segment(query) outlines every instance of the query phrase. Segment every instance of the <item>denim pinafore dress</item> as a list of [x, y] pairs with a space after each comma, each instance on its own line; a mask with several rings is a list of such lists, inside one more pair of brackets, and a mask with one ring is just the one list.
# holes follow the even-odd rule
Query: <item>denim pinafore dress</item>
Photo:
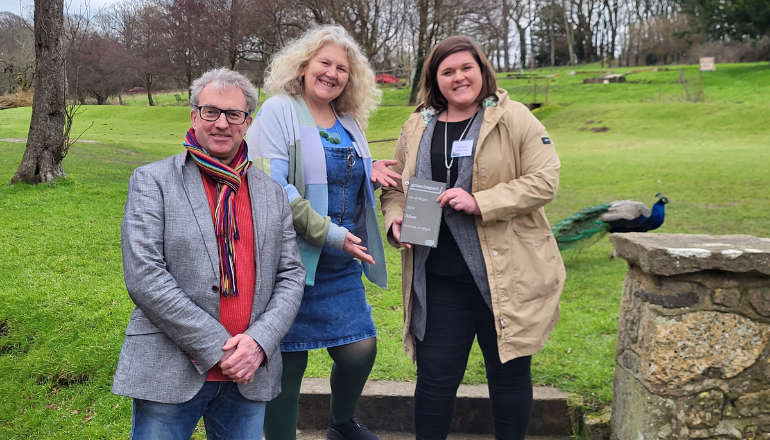
[[[363, 285], [361, 263], [345, 251], [324, 245], [317, 266], [314, 286], [306, 286], [299, 311], [291, 328], [280, 344], [281, 351], [298, 351], [343, 345], [376, 336], [376, 331], [371, 315], [371, 308], [367, 302]], [[355, 211], [361, 207], [365, 175], [364, 165], [353, 144], [352, 138], [337, 119], [333, 127], [320, 131], [326, 162], [328, 193], [328, 214], [333, 222], [353, 232]]]

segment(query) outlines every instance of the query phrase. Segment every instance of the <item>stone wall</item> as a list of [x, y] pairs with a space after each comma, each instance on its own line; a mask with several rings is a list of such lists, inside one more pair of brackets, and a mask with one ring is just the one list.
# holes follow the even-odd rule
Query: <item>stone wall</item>
[[629, 268], [624, 285], [619, 322], [611, 424], [613, 440], [685, 439], [770, 439], [770, 239], [747, 236], [720, 236], [629, 233], [610, 236], [617, 255], [627, 260]]

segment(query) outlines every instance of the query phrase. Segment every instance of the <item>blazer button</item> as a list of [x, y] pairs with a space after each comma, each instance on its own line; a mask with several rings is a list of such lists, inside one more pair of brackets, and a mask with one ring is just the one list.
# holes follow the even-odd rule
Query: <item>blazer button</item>
[[212, 291], [216, 293], [219, 292], [219, 287], [215, 285], [213, 286], [212, 287]]

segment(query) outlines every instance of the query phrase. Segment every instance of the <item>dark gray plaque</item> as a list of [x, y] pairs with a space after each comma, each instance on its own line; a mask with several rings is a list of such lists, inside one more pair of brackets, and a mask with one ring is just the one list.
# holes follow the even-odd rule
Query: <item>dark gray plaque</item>
[[435, 248], [437, 244], [441, 215], [441, 209], [439, 203], [435, 201], [445, 188], [445, 183], [412, 177], [409, 182], [404, 212], [400, 241], [414, 244], [427, 246]]

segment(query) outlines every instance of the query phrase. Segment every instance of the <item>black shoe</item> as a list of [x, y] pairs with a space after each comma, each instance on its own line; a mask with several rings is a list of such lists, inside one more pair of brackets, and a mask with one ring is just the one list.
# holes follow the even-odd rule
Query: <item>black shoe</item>
[[333, 425], [330, 424], [327, 430], [327, 440], [380, 440], [377, 436], [360, 423], [354, 418], [347, 422], [341, 424]]

